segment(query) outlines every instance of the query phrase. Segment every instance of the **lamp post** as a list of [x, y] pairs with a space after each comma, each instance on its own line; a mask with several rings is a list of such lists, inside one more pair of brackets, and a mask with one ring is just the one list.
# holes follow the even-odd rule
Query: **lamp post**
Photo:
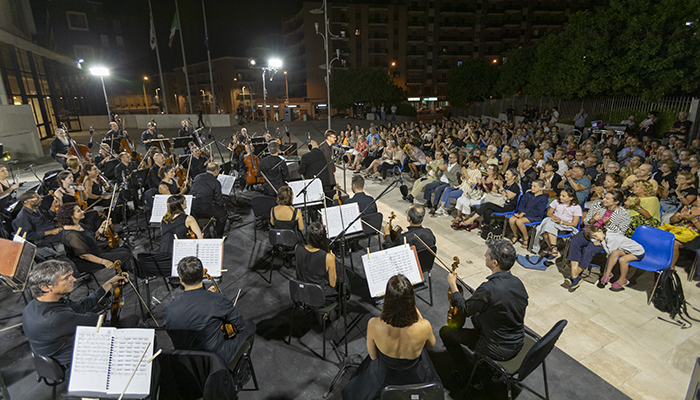
[[341, 38], [337, 35], [332, 34], [329, 30], [329, 25], [327, 0], [323, 0], [322, 8], [311, 10], [310, 13], [315, 14], [324, 14], [324, 21], [325, 29], [324, 33], [320, 33], [318, 23], [315, 23], [316, 34], [321, 35], [324, 41], [325, 55], [325, 64], [320, 67], [326, 70], [326, 75], [325, 80], [327, 88], [327, 102], [328, 124], [328, 129], [331, 129], [331, 111], [330, 88], [330, 74], [332, 61], [339, 60], [340, 50], [336, 48], [336, 57], [329, 61], [329, 40], [333, 38]]
[[149, 78], [146, 76], [144, 76], [143, 79], [143, 88], [144, 102], [147, 113], [147, 115], [150, 114], [149, 109], [146, 92], [145, 87], [146, 80], [147, 82]]
[[108, 99], [104, 82], [104, 77], [110, 75], [110, 71], [105, 67], [90, 67], [90, 73], [94, 76], [98, 76], [100, 77], [104, 95], [105, 99], [106, 106], [108, 114], [109, 122], [111, 122], [111, 112], [109, 106]]
[[284, 71], [285, 78], [286, 94], [285, 107], [288, 107], [289, 105], [289, 99], [288, 80], [288, 75], [287, 71]]
[[[272, 80], [277, 70], [281, 68], [283, 63], [281, 59], [273, 58], [268, 61], [268, 65], [262, 68], [263, 98], [263, 109], [265, 128], [265, 133], [268, 133], [267, 110], [266, 97], [267, 99], [266, 78], [266, 73], [271, 73], [270, 77], [270, 81]], [[255, 66], [255, 60], [251, 60], [250, 62], [252, 66]]]

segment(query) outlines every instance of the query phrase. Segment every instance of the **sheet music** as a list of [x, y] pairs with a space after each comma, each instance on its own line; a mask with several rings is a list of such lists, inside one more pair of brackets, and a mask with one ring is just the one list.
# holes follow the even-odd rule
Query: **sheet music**
[[226, 196], [230, 195], [231, 192], [236, 178], [233, 176], [221, 174], [219, 174], [217, 178], [217, 180], [221, 183], [222, 189], [222, 193], [225, 197]]
[[76, 330], [68, 391], [72, 393], [93, 393], [120, 394], [124, 389], [141, 356], [149, 343], [148, 349], [126, 392], [130, 395], [148, 395], [150, 390], [152, 365], [145, 362], [153, 355], [154, 341], [154, 329], [118, 329], [110, 327], [102, 327], [97, 333], [95, 327], [87, 326], [77, 326]]
[[173, 263], [171, 269], [171, 275], [177, 277], [177, 266], [180, 260], [189, 256], [195, 256], [199, 258], [205, 268], [212, 277], [220, 277], [223, 264], [223, 240], [220, 238], [214, 238], [212, 239], [182, 239], [174, 240], [173, 247], [173, 255], [172, 259]]
[[[167, 200], [171, 195], [163, 195], [159, 194], [154, 196], [153, 206], [151, 214], [150, 223], [161, 223], [163, 217], [167, 211]], [[193, 196], [191, 195], [185, 195], [186, 200], [186, 204], [185, 213], [190, 216], [192, 206]]]
[[403, 245], [372, 253], [362, 255], [362, 261], [370, 293], [372, 297], [379, 297], [384, 295], [388, 280], [393, 276], [399, 274], [405, 275], [413, 285], [423, 282], [423, 275], [418, 263], [417, 254], [414, 246]]
[[[314, 179], [307, 189], [306, 192], [306, 204], [323, 200], [324, 194], [321, 179]], [[292, 204], [295, 206], [304, 205], [304, 194], [300, 193], [311, 180], [312, 179], [307, 179], [303, 180], [287, 182], [290, 188], [291, 188], [294, 194], [294, 198]]]
[[[350, 222], [354, 221], [360, 213], [358, 203], [349, 203], [339, 206], [327, 207], [326, 209], [320, 210], [322, 217], [324, 226], [326, 226], [327, 234], [329, 239], [337, 236], [347, 227]], [[346, 234], [350, 234], [363, 231], [362, 223], [359, 218], [346, 232]]]

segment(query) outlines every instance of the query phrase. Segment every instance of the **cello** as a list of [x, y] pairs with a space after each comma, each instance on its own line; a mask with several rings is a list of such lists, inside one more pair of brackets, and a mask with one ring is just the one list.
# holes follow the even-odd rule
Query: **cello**
[[[232, 338], [236, 334], [236, 330], [234, 325], [226, 322], [224, 322], [220, 327], [226, 339]], [[207, 273], [206, 267], [203, 271], [203, 276], [211, 281], [216, 292], [217, 293], [221, 293], [219, 288], [214, 279]]]
[[[72, 138], [68, 133], [66, 126], [61, 122], [61, 126], [69, 140], [70, 144], [70, 147], [67, 153], [67, 156], [76, 156], [82, 164], [89, 163], [93, 163], [91, 153], [88, 147], [84, 145], [78, 145]], [[92, 139], [92, 133], [91, 136]]]
[[139, 163], [142, 161], [143, 157], [141, 154], [136, 151], [136, 145], [134, 140], [129, 137], [127, 131], [123, 131], [123, 135], [120, 141], [120, 152], [127, 152], [131, 154], [135, 161]]
[[256, 184], [264, 182], [264, 178], [258, 176], [259, 162], [259, 158], [253, 154], [252, 144], [249, 138], [246, 143], [246, 149], [249, 155], [244, 157], [244, 163], [246, 167], [246, 182], [249, 184]]

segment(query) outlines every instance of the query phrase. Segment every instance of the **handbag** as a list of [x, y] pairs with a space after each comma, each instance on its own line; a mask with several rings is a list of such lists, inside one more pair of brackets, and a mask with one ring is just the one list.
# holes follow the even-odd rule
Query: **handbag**
[[492, 192], [490, 192], [485, 194], [482, 200], [482, 204], [489, 203], [495, 204], [496, 205], [500, 207], [503, 207], [505, 203], [507, 198], [506, 195], [502, 194], [495, 194]]
[[530, 256], [518, 255], [517, 260], [519, 264], [525, 268], [541, 270], [546, 270], [551, 263], [551, 261], [548, 261], [546, 257], [536, 256]]
[[682, 226], [676, 226], [669, 224], [663, 223], [659, 228], [659, 229], [667, 231], [673, 234], [678, 241], [682, 243], [687, 243], [691, 241], [696, 238], [699, 234], [693, 230], [689, 228]]

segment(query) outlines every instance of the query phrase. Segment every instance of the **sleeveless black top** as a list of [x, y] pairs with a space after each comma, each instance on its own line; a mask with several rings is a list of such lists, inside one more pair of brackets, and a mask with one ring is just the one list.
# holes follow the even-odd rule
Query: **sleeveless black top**
[[331, 302], [337, 298], [337, 291], [330, 284], [328, 274], [326, 270], [326, 258], [327, 252], [320, 249], [314, 252], [307, 250], [303, 244], [298, 244], [295, 251], [296, 261], [296, 278], [304, 282], [318, 284], [323, 288], [327, 304]]
[[280, 220], [276, 218], [275, 213], [275, 207], [272, 210], [272, 216], [274, 223], [274, 229], [288, 229], [298, 231], [298, 227], [297, 216], [298, 209], [294, 208], [293, 215], [291, 220]]
[[168, 189], [171, 195], [178, 194], [179, 194], [180, 190], [178, 186], [176, 181], [173, 179], [172, 183], [169, 184], [164, 181], [161, 181], [160, 183], [161, 185], [165, 185]]
[[176, 234], [179, 239], [188, 239], [188, 229], [185, 223], [187, 218], [187, 215], [183, 213], [178, 215], [168, 223], [164, 221], [161, 222], [161, 243], [160, 252], [165, 253], [172, 253], [174, 236]]

